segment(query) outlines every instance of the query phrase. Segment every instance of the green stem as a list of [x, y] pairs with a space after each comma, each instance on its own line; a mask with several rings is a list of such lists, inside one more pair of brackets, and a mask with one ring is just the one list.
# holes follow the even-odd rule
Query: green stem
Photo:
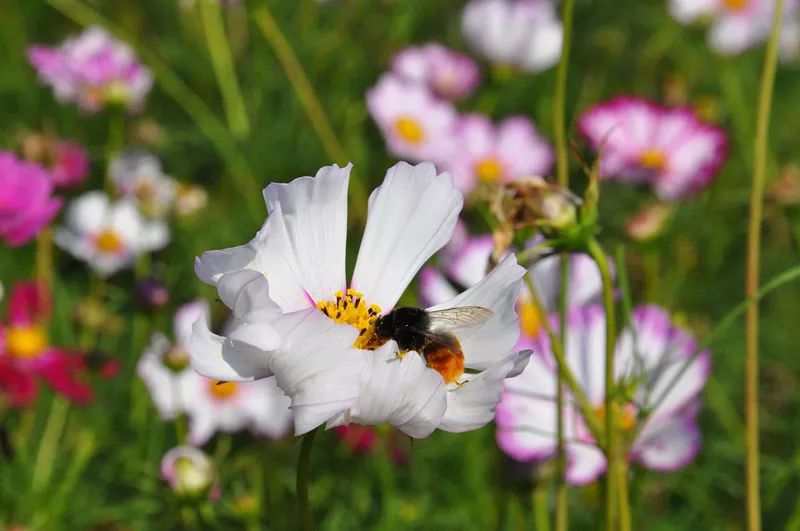
[[536, 531], [550, 531], [551, 528], [548, 507], [548, 494], [546, 484], [541, 481], [537, 478], [532, 491], [532, 501], [535, 525]]
[[[751, 297], [758, 291], [759, 285], [760, 253], [760, 237], [768, 142], [768, 128], [777, 59], [778, 44], [783, 10], [783, 0], [777, 0], [772, 28], [767, 48], [758, 100], [756, 129], [754, 140], [753, 181], [750, 199], [750, 211], [748, 229], [745, 293], [747, 297]], [[746, 474], [747, 498], [747, 530], [752, 531], [761, 531], [760, 504], [759, 465], [758, 366], [759, 314], [758, 303], [748, 306], [746, 321], [745, 405]]]
[[[297, 96], [302, 107], [317, 135], [327, 156], [333, 161], [342, 164], [349, 161], [345, 150], [334, 131], [326, 113], [316, 94], [314, 88], [301, 64], [277, 22], [272, 15], [266, 3], [262, 2], [253, 12], [253, 17], [262, 34], [272, 48]], [[366, 192], [360, 179], [351, 179], [350, 183], [354, 204], [359, 205], [366, 205]], [[364, 207], [360, 207], [355, 211], [360, 211]]]
[[557, 68], [555, 92], [553, 103], [554, 123], [554, 136], [557, 160], [557, 180], [560, 186], [564, 187], [568, 186], [568, 153], [566, 137], [565, 116], [566, 83], [571, 43], [572, 25], [574, 6], [574, 0], [565, 0], [562, 9], [563, 36], [561, 57]]
[[69, 403], [59, 396], [54, 396], [45, 428], [36, 458], [35, 465], [32, 475], [32, 492], [41, 492], [49, 484], [60, 438], [68, 415]]
[[199, 4], [200, 16], [214, 73], [222, 96], [226, 117], [232, 133], [238, 138], [244, 138], [249, 134], [250, 128], [245, 103], [238, 83], [228, 39], [226, 33], [220, 6], [218, 0], [201, 0]]
[[542, 319], [542, 324], [548, 336], [552, 352], [556, 360], [559, 375], [567, 385], [593, 437], [601, 444], [604, 437], [602, 427], [582, 388], [568, 366], [564, 353], [563, 346], [558, 337], [554, 332], [547, 317], [547, 312], [542, 303], [541, 299], [529, 273], [526, 273], [523, 278], [531, 295], [531, 299]]
[[305, 434], [302, 441], [297, 470], [297, 480], [296, 484], [297, 496], [298, 520], [300, 529], [304, 531], [311, 531], [315, 528], [309, 502], [310, 464], [310, 459], [315, 436], [319, 428], [315, 429]]
[[152, 71], [160, 86], [187, 114], [195, 123], [200, 131], [206, 136], [225, 163], [233, 178], [238, 181], [236, 186], [251, 217], [259, 222], [263, 219], [264, 211], [260, 198], [260, 188], [248, 163], [239, 151], [227, 128], [199, 96], [172, 70], [167, 62], [155, 53], [142, 46], [136, 46], [133, 40], [115, 25], [90, 7], [76, 0], [46, 0], [52, 7], [80, 25], [87, 26], [94, 24], [99, 24], [109, 29], [133, 46], [142, 60]]
[[619, 503], [619, 527], [620, 531], [631, 531], [631, 514], [629, 498], [628, 483], [628, 475], [627, 458], [622, 452], [616, 461], [616, 481], [617, 495]]
[[51, 297], [53, 290], [53, 257], [52, 230], [49, 228], [45, 228], [38, 234], [36, 242], [36, 259], [35, 257], [36, 271], [37, 289], [45, 290], [44, 296]]
[[617, 461], [621, 458], [619, 446], [620, 442], [616, 428], [618, 424], [614, 398], [616, 327], [614, 296], [614, 288], [606, 256], [598, 242], [594, 238], [588, 242], [587, 250], [599, 268], [603, 287], [603, 300], [606, 322], [605, 361], [605, 421], [607, 469], [606, 478], [606, 494], [605, 504], [607, 529], [612, 530], [616, 527], [618, 509], [617, 500], [617, 475], [615, 471], [617, 466]]
[[[556, 515], [555, 519], [556, 531], [566, 531], [568, 524], [568, 509], [567, 486], [565, 478], [566, 470], [566, 454], [564, 440], [564, 396], [563, 379], [559, 373], [556, 391], [556, 401], [557, 413], [556, 418], [557, 440], [556, 473]], [[568, 254], [562, 254], [560, 258], [560, 293], [559, 316], [559, 338], [566, 358], [567, 313], [568, 305], [569, 271], [570, 263]]]

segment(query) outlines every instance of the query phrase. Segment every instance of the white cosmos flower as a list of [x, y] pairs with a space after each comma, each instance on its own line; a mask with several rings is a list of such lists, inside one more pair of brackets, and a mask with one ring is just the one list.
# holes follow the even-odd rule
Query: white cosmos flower
[[164, 217], [173, 206], [177, 193], [177, 181], [163, 172], [160, 160], [152, 154], [145, 151], [135, 150], [129, 150], [121, 153], [111, 161], [109, 172], [110, 178], [119, 196], [135, 199], [140, 207], [149, 217], [158, 218]]
[[430, 162], [414, 166], [401, 162], [388, 170], [386, 179], [370, 196], [368, 220], [350, 284], [346, 282], [345, 261], [348, 186], [350, 167], [323, 167], [315, 177], [301, 177], [287, 184], [271, 184], [263, 191], [270, 214], [257, 236], [244, 246], [204, 253], [194, 266], [199, 278], [217, 287], [220, 297], [239, 320], [228, 337], [212, 335], [201, 320], [195, 325], [190, 347], [194, 367], [204, 375], [228, 381], [244, 381], [275, 375], [278, 384], [292, 400], [296, 433], [302, 434], [331, 419], [330, 425], [344, 424], [351, 420], [369, 423], [388, 422], [416, 437], [425, 436], [438, 427], [460, 431], [490, 421], [506, 374], [518, 371], [529, 353], [512, 353], [518, 330], [513, 304], [522, 272], [512, 256], [480, 285], [440, 307], [479, 305], [494, 310], [494, 316], [480, 326], [458, 330], [468, 368], [485, 372], [448, 383], [416, 353], [399, 356], [395, 342], [383, 342], [373, 333], [376, 318], [392, 309], [422, 265], [449, 240], [464, 200], [448, 173], [438, 175]]
[[92, 191], [84, 194], [70, 203], [66, 213], [65, 225], [57, 228], [54, 234], [54, 239], [57, 245], [79, 259], [85, 262], [100, 275], [107, 276], [132, 265], [140, 254], [161, 249], [169, 242], [169, 229], [165, 223], [158, 221], [148, 221], [143, 218], [133, 201], [125, 199], [113, 203], [104, 192]]
[[493, 63], [520, 68], [525, 71], [538, 72], [554, 66], [560, 58], [563, 36], [563, 27], [556, 15], [552, 0], [471, 0], [464, 9], [462, 17], [462, 30], [471, 45]]
[[274, 378], [245, 383], [223, 382], [202, 376], [190, 368], [187, 349], [193, 325], [198, 319], [207, 322], [209, 315], [208, 303], [204, 299], [183, 305], [177, 312], [174, 319], [175, 342], [170, 341], [163, 333], [153, 334], [150, 344], [143, 354], [137, 366], [137, 372], [144, 382], [162, 419], [168, 420], [185, 413], [189, 419], [189, 441], [195, 445], [202, 445], [217, 431], [233, 432], [252, 427], [254, 432], [273, 438], [278, 438], [286, 434], [291, 422], [289, 400], [276, 385]]

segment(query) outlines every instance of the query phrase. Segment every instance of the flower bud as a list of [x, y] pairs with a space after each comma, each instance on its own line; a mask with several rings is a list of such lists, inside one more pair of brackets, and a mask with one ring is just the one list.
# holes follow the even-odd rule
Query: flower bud
[[628, 237], [635, 241], [642, 242], [650, 241], [661, 235], [671, 215], [672, 210], [670, 206], [665, 204], [657, 203], [643, 207], [627, 221], [625, 231]]
[[135, 290], [135, 295], [137, 303], [144, 309], [156, 309], [161, 308], [167, 305], [170, 299], [169, 291], [164, 283], [157, 279], [151, 277], [140, 280], [137, 284]]
[[547, 182], [543, 177], [534, 176], [522, 178], [507, 184], [499, 189], [492, 202], [492, 210], [501, 225], [506, 225], [515, 230], [534, 227], [545, 233], [561, 232], [577, 224], [577, 208], [581, 202], [572, 192], [555, 184]]
[[199, 449], [187, 446], [179, 446], [168, 451], [164, 456], [161, 463], [161, 475], [168, 482], [169, 486], [178, 497], [185, 499], [193, 499], [197, 500], [212, 495], [216, 484], [216, 472], [212, 461]]

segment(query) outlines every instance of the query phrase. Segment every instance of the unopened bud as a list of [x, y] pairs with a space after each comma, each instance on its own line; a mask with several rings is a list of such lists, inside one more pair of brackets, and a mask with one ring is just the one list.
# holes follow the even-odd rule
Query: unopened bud
[[199, 499], [209, 496], [215, 487], [216, 479], [216, 472], [212, 461], [199, 449], [187, 446], [179, 446], [168, 451], [164, 456], [161, 463], [161, 474], [176, 495], [185, 499]]
[[145, 309], [154, 309], [161, 308], [167, 305], [170, 299], [170, 294], [165, 284], [159, 280], [151, 277], [140, 280], [136, 285], [135, 294], [137, 303]]
[[492, 203], [492, 210], [501, 225], [506, 225], [515, 230], [527, 228], [536, 228], [546, 233], [563, 231], [577, 223], [577, 208], [582, 201], [568, 190], [537, 176], [522, 178], [507, 184], [498, 191]]
[[628, 237], [635, 241], [643, 242], [652, 240], [661, 235], [670, 217], [672, 210], [670, 206], [665, 204], [658, 203], [643, 207], [627, 221], [625, 230]]

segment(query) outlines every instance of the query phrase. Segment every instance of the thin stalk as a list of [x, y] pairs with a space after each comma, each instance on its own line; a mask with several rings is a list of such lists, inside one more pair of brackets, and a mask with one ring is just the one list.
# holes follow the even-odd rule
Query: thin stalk
[[[298, 98], [302, 107], [317, 135], [327, 156], [333, 161], [343, 164], [349, 161], [345, 150], [334, 131], [329, 119], [303, 67], [291, 46], [265, 2], [262, 2], [253, 12], [253, 17], [262, 34], [272, 48]], [[366, 193], [360, 179], [351, 179], [350, 186], [355, 204], [366, 204]]]
[[[566, 133], [566, 85], [571, 43], [574, 0], [565, 0], [562, 9], [563, 36], [561, 54], [556, 74], [555, 92], [553, 102], [554, 137], [557, 159], [557, 179], [560, 186], [567, 188], [569, 184], [569, 163]], [[568, 526], [567, 487], [565, 479], [566, 459], [564, 440], [564, 420], [563, 416], [564, 396], [563, 381], [559, 372], [556, 392], [557, 418], [556, 495], [555, 525], [556, 531], [566, 531]], [[566, 349], [567, 308], [568, 294], [569, 259], [567, 253], [560, 256], [560, 275], [559, 336], [562, 347]]]
[[32, 492], [41, 492], [49, 483], [53, 468], [60, 438], [68, 415], [69, 403], [59, 396], [54, 396], [35, 462], [35, 466], [32, 475]]
[[[783, 0], [777, 0], [772, 28], [767, 48], [759, 92], [753, 154], [753, 180], [750, 199], [750, 208], [748, 230], [745, 293], [747, 297], [751, 297], [758, 291], [759, 285], [760, 253], [760, 237], [768, 142], [768, 128], [777, 59], [778, 44], [783, 10]], [[752, 531], [761, 531], [760, 504], [759, 459], [758, 368], [759, 310], [758, 303], [748, 306], [746, 318], [745, 408], [745, 417], [747, 509], [747, 530]]]
[[53, 279], [53, 259], [52, 230], [49, 228], [45, 228], [38, 234], [36, 242], [36, 271], [37, 289], [45, 291], [39, 297], [48, 296], [52, 293]]
[[624, 454], [617, 457], [615, 470], [616, 472], [616, 480], [617, 494], [619, 505], [619, 527], [620, 531], [631, 531], [631, 514], [629, 498], [628, 483], [628, 469], [626, 456]]
[[108, 122], [108, 135], [106, 141], [105, 155], [106, 167], [106, 172], [104, 184], [105, 190], [109, 195], [114, 194], [114, 185], [111, 178], [111, 166], [113, 161], [119, 154], [124, 147], [125, 127], [124, 110], [120, 107], [114, 107], [109, 109]]
[[547, 312], [542, 303], [537, 290], [528, 272], [523, 278], [528, 288], [533, 302], [542, 318], [542, 324], [548, 336], [552, 352], [555, 358], [559, 374], [569, 389], [595, 441], [601, 445], [604, 438], [602, 428], [594, 411], [579, 383], [567, 364], [559, 337], [555, 334], [547, 316]]
[[548, 491], [544, 483], [537, 479], [535, 485], [532, 490], [532, 503], [535, 526], [536, 531], [549, 531], [551, 530], [548, 506]]
[[598, 242], [593, 239], [588, 244], [588, 252], [599, 268], [603, 287], [603, 300], [606, 322], [605, 361], [605, 400], [604, 404], [605, 412], [606, 453], [607, 463], [605, 502], [606, 528], [611, 530], [616, 527], [618, 508], [617, 499], [617, 476], [614, 472], [620, 455], [619, 445], [620, 443], [616, 427], [618, 425], [614, 397], [616, 326], [614, 296], [614, 289], [606, 256]]
[[256, 221], [263, 221], [264, 211], [259, 192], [261, 187], [257, 182], [254, 174], [247, 161], [242, 155], [224, 123], [219, 119], [198, 94], [193, 91], [171, 68], [168, 62], [155, 53], [138, 44], [117, 26], [90, 7], [76, 0], [47, 0], [48, 4], [71, 20], [83, 26], [99, 24], [107, 28], [133, 46], [141, 59], [152, 71], [159, 85], [187, 114], [211, 143], [229, 170], [249, 214]]
[[232, 133], [238, 138], [244, 138], [249, 134], [250, 128], [245, 103], [237, 79], [228, 38], [225, 29], [220, 6], [218, 0], [201, 0], [199, 4], [200, 16], [214, 73], [222, 96], [226, 117]]
[[309, 501], [310, 460], [314, 439], [319, 427], [303, 435], [298, 464], [296, 485], [297, 497], [298, 519], [299, 527], [304, 531], [313, 531], [315, 527]]

